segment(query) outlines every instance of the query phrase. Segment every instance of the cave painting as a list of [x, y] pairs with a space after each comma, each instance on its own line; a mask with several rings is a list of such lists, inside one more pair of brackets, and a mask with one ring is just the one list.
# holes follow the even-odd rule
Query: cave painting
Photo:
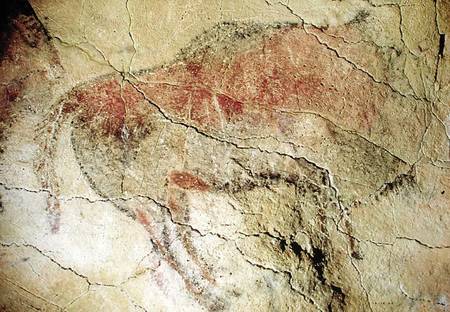
[[[337, 230], [330, 218], [344, 218], [338, 192], [327, 170], [303, 158], [269, 152], [263, 147], [256, 150], [235, 143], [235, 139], [273, 137], [283, 141], [295, 141], [297, 134], [291, 131], [296, 114], [310, 114], [324, 122], [332, 144], [339, 145], [343, 138], [336, 134], [335, 124], [362, 134], [368, 134], [379, 119], [379, 112], [393, 93], [387, 85], [375, 83], [371, 78], [336, 56], [299, 24], [278, 24], [274, 25], [223, 23], [201, 35], [182, 51], [175, 61], [157, 68], [119, 75], [103, 76], [73, 89], [56, 106], [59, 113], [49, 117], [49, 124], [56, 125], [53, 136], [41, 146], [49, 157], [36, 163], [36, 169], [44, 174], [43, 186], [58, 196], [58, 184], [51, 163], [56, 148], [55, 140], [60, 132], [70, 130], [71, 144], [81, 170], [93, 189], [100, 195], [111, 200], [118, 209], [144, 226], [155, 251], [182, 279], [187, 290], [202, 305], [212, 310], [222, 308], [228, 303], [217, 284], [217, 276], [204, 258], [197, 253], [189, 224], [196, 221], [208, 231], [206, 219], [225, 218], [229, 229], [243, 229], [241, 240], [248, 243], [256, 233], [263, 232], [279, 243], [273, 250], [266, 246], [259, 247], [271, 257], [278, 253], [296, 261], [298, 275], [290, 276], [293, 286], [312, 294], [310, 300], [313, 304], [343, 304], [343, 290], [326, 279], [327, 264], [333, 256], [335, 243], [330, 232]], [[388, 170], [394, 170], [405, 164], [384, 152], [370, 153], [374, 147], [361, 142], [361, 150], [366, 149], [372, 158], [354, 168], [355, 172], [370, 173], [372, 163], [380, 162]], [[57, 199], [49, 198], [49, 218], [52, 231], [57, 233], [62, 212]], [[295, 229], [301, 229], [311, 237], [310, 248], [306, 251], [297, 243]], [[301, 275], [302, 270], [312, 270], [314, 278], [305, 282]], [[277, 268], [280, 272], [289, 271], [289, 264], [280, 261]], [[266, 224], [256, 221], [255, 214], [270, 221]], [[136, 201], [121, 201], [121, 198], [136, 198]], [[320, 143], [322, 134], [316, 133], [316, 138]], [[207, 161], [197, 166], [195, 160]], [[264, 160], [269, 153], [272, 160]]]

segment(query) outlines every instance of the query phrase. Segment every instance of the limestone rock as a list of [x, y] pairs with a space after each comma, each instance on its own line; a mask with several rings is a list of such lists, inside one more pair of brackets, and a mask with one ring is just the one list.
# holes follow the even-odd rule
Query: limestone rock
[[449, 310], [450, 246], [450, 149], [449, 1], [396, 0], [247, 1], [77, 1], [23, 0], [8, 6], [1, 36], [0, 169], [0, 311], [445, 311]]

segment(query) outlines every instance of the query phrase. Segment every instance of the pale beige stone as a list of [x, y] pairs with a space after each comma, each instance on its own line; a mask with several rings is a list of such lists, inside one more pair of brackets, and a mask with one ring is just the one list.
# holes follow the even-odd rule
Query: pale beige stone
[[449, 310], [450, 244], [449, 228], [450, 186], [450, 121], [449, 0], [192, 1], [126, 0], [105, 1], [31, 0], [31, 10], [12, 18], [0, 67], [0, 311], [445, 311]]

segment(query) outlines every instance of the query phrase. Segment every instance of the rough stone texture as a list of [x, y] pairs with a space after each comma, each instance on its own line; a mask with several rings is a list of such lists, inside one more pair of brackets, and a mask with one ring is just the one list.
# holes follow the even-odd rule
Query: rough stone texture
[[449, 231], [450, 183], [450, 0], [425, 0], [173, 1], [73, 1], [32, 0], [8, 8], [1, 35], [0, 162], [0, 311], [449, 311], [450, 239]]

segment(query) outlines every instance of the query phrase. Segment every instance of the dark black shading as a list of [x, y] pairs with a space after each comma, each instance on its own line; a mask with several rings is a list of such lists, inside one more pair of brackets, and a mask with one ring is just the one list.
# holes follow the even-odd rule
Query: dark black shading
[[439, 51], [438, 55], [442, 57], [443, 57], [444, 53], [445, 45], [445, 34], [440, 34], [439, 37]]
[[34, 12], [30, 4], [25, 0], [6, 0], [4, 1], [0, 1], [0, 57], [2, 58], [7, 48], [9, 43], [10, 35], [13, 32], [14, 28], [13, 20], [20, 15], [33, 16]]

